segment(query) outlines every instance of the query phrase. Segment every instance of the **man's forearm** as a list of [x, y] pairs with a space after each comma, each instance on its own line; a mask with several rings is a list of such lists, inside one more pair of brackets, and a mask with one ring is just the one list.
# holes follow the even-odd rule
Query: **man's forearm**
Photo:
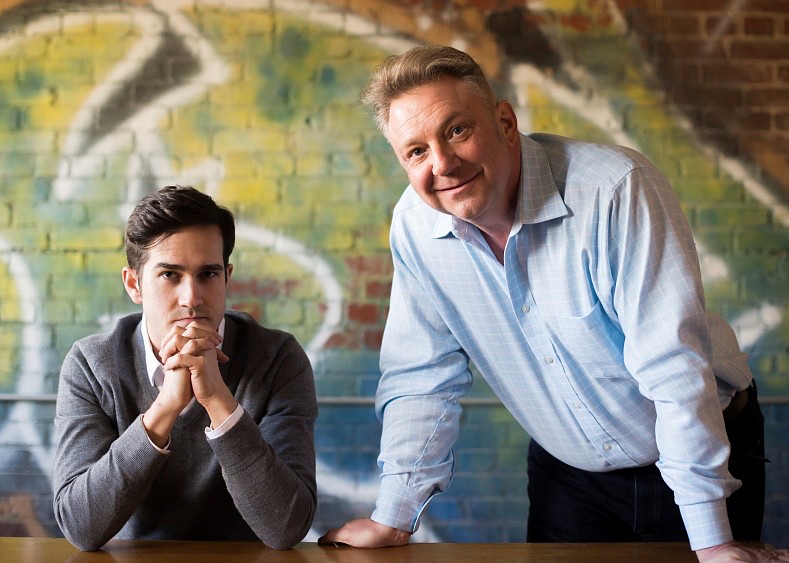
[[226, 486], [243, 518], [262, 541], [272, 547], [281, 549], [291, 547], [303, 539], [309, 530], [317, 505], [314, 477], [314, 456], [306, 437], [300, 438], [294, 434], [287, 441], [294, 444], [301, 443], [302, 447], [296, 449], [304, 452], [300, 459], [291, 459], [288, 465], [271, 445], [261, 438], [259, 428], [249, 416], [244, 414], [228, 433], [209, 442], [222, 466]]
[[79, 444], [64, 448], [58, 455], [55, 466], [55, 493], [54, 506], [55, 516], [65, 536], [77, 547], [86, 551], [99, 549], [122, 528], [148, 492], [150, 484], [159, 472], [166, 457], [155, 450], [148, 441], [144, 428], [139, 419], [111, 444], [108, 451], [92, 463], [86, 455], [84, 446]]
[[172, 428], [177, 418], [179, 413], [163, 407], [157, 399], [153, 404], [142, 416], [141, 421], [149, 439], [159, 448], [165, 448], [169, 441]]

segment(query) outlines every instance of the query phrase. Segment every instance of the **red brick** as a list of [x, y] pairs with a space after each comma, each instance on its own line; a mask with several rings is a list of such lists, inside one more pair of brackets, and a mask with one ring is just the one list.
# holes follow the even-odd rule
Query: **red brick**
[[348, 316], [349, 320], [363, 324], [373, 324], [379, 322], [379, 309], [377, 305], [369, 304], [358, 304], [352, 303], [348, 305]]
[[769, 63], [731, 63], [714, 61], [712, 62], [706, 62], [701, 64], [701, 79], [704, 84], [746, 84], [769, 83], [773, 81], [773, 66]]
[[743, 32], [748, 35], [773, 35], [775, 31], [775, 23], [772, 18], [764, 17], [745, 17], [743, 20]]
[[722, 58], [725, 54], [722, 43], [719, 41], [712, 42], [699, 39], [678, 38], [670, 41], [669, 47], [672, 57], [680, 57], [685, 59], [702, 58], [708, 59], [717, 57]]
[[747, 7], [748, 12], [772, 12], [780, 14], [786, 13], [787, 7], [786, 0], [748, 0]]
[[325, 348], [343, 348], [347, 347], [347, 339], [345, 334], [338, 332], [336, 332], [329, 337], [324, 345]]
[[789, 87], [777, 87], [773, 88], [757, 88], [749, 90], [745, 93], [745, 101], [748, 106], [789, 106]]
[[391, 258], [388, 254], [384, 256], [356, 256], [345, 258], [346, 265], [351, 273], [356, 274], [391, 274], [392, 268]]
[[697, 85], [697, 84], [701, 83], [701, 77], [698, 65], [694, 63], [675, 62], [677, 63], [669, 65], [665, 69], [665, 74], [668, 79], [669, 84]]
[[730, 88], [687, 88], [682, 90], [678, 89], [671, 93], [672, 100], [679, 104], [688, 103], [697, 103], [702, 100], [706, 105], [713, 107], [725, 107], [731, 109], [742, 106], [742, 94], [738, 89]]
[[663, 18], [664, 32], [669, 35], [698, 35], [701, 27], [701, 23], [699, 18], [691, 15], [677, 15]]
[[732, 138], [731, 132], [718, 130], [714, 131], [708, 131], [702, 130], [700, 132], [706, 140], [726, 154], [733, 155], [737, 155], [741, 154], [737, 140]]
[[705, 28], [708, 34], [714, 33], [726, 36], [737, 34], [737, 28], [735, 20], [727, 20], [724, 28], [719, 30], [719, 26], [723, 20], [723, 18], [717, 15], [706, 17]]
[[[622, 9], [629, 29], [640, 39], [653, 34], [652, 31], [660, 28], [655, 28], [651, 20], [652, 16], [639, 9]], [[661, 20], [664, 18], [656, 18]]]
[[651, 54], [657, 62], [657, 64], [661, 64], [662, 61], [666, 61], [672, 63], [676, 60], [670, 43], [664, 39], [657, 37], [655, 37], [649, 44], [651, 48]]
[[371, 280], [366, 283], [366, 292], [365, 290], [366, 297], [376, 299], [384, 299], [389, 297], [391, 292], [391, 281], [385, 281]]
[[232, 295], [236, 295], [246, 297], [250, 296], [271, 298], [280, 296], [282, 293], [280, 284], [276, 281], [272, 280], [246, 279], [231, 278], [229, 285], [229, 291]]
[[789, 52], [789, 40], [755, 40], [744, 39], [740, 40], [733, 40], [730, 46], [730, 53], [732, 58], [741, 59], [770, 59], [777, 60], [786, 59]]
[[360, 350], [363, 346], [363, 337], [360, 332], [346, 327], [346, 329], [340, 332], [336, 332], [331, 335], [324, 346], [326, 348], [331, 348], [336, 349], [340, 348], [352, 350]]
[[702, 11], [714, 11], [718, 12], [722, 10], [724, 6], [721, 0], [663, 0], [663, 7], [666, 12], [675, 11], [681, 12]]
[[586, 33], [593, 27], [593, 22], [591, 18], [583, 14], [576, 13], [561, 16], [560, 21], [563, 27], [572, 29], [575, 31], [582, 33]]
[[615, 21], [613, 16], [609, 11], [594, 18], [593, 26], [598, 29], [605, 29], [610, 27]]
[[668, 91], [678, 87], [686, 87], [690, 85], [697, 86], [700, 84], [698, 67], [694, 64], [686, 64], [674, 61], [665, 65], [658, 65], [659, 70]]
[[755, 145], [757, 151], [764, 152], [770, 151], [776, 154], [784, 155], [789, 153], [789, 136], [783, 135], [762, 135], [750, 134], [748, 135], [743, 135], [743, 144], [750, 143]]
[[380, 350], [382, 341], [383, 334], [383, 330], [373, 330], [371, 331], [366, 331], [363, 336], [365, 348], [372, 350]]
[[616, 0], [616, 3], [620, 10], [624, 11], [631, 10], [644, 10], [648, 8], [648, 0]]
[[750, 112], [749, 114], [738, 119], [737, 122], [742, 130], [755, 131], [769, 131], [772, 126], [772, 115], [767, 112]]
[[707, 109], [702, 112], [702, 117], [700, 123], [703, 128], [710, 130], [725, 130], [730, 121], [731, 117], [731, 113], [723, 113], [718, 109]]

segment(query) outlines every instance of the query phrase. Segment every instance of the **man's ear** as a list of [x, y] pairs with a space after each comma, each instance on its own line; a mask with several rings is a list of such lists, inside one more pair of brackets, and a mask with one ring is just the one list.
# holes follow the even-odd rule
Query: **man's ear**
[[517, 118], [514, 110], [510, 103], [505, 100], [501, 100], [497, 103], [496, 112], [497, 118], [503, 133], [510, 143], [511, 144], [520, 143], [520, 134], [518, 128]]
[[122, 278], [125, 289], [132, 301], [137, 304], [142, 304], [141, 279], [137, 272], [133, 269], [127, 266], [122, 269]]

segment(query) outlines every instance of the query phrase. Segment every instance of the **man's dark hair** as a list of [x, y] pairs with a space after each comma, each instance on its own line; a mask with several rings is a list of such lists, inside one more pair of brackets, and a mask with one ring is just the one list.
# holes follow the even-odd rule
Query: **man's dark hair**
[[235, 228], [233, 215], [227, 208], [220, 206], [209, 196], [189, 186], [167, 186], [142, 198], [132, 212], [128, 220], [125, 232], [125, 243], [128, 265], [138, 272], [147, 259], [147, 250], [165, 238], [188, 227], [217, 225], [220, 229], [223, 241], [223, 260], [226, 268], [235, 243]]

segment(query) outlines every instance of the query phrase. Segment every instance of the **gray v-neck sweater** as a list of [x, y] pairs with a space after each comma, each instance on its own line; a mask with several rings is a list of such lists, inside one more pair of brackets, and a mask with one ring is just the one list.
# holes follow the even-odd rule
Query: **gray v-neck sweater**
[[81, 550], [96, 550], [112, 538], [247, 541], [259, 539], [273, 548], [289, 548], [304, 538], [311, 525], [316, 507], [315, 458], [313, 431], [317, 410], [312, 369], [303, 349], [289, 333], [264, 328], [243, 312], [227, 311], [223, 350], [231, 360], [219, 366], [225, 382], [245, 411], [241, 420], [224, 435], [208, 441], [204, 430], [211, 422], [201, 405], [193, 404], [172, 427], [170, 454], [159, 453], [150, 443], [140, 419], [159, 393], [147, 377], [139, 313], [120, 318], [110, 333], [92, 335], [76, 342], [65, 358], [61, 371], [55, 419], [54, 508], [57, 521], [65, 536]]

